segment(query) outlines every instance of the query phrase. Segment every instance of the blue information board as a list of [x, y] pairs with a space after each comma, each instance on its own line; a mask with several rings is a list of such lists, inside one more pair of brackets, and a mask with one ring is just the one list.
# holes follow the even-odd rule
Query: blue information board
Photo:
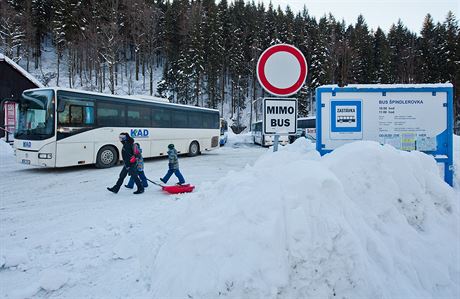
[[453, 182], [453, 88], [452, 84], [400, 84], [396, 85], [351, 85], [344, 87], [333, 85], [321, 86], [316, 89], [317, 112], [316, 123], [317, 141], [316, 146], [321, 155], [325, 154], [344, 144], [359, 140], [371, 140], [390, 145], [402, 150], [417, 150], [434, 156], [437, 162], [443, 164], [445, 181], [452, 186]]

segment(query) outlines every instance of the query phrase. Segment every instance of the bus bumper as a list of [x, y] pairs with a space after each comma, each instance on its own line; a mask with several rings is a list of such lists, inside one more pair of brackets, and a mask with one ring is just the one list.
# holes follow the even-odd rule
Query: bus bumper
[[46, 153], [41, 151], [39, 152], [26, 150], [16, 149], [16, 161], [19, 163], [26, 165], [38, 166], [45, 167], [55, 167], [55, 153]]

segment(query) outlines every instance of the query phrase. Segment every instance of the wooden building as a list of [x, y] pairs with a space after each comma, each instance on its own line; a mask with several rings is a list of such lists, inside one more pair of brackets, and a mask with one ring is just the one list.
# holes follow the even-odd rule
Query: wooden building
[[35, 78], [12, 60], [0, 53], [0, 99], [1, 103], [0, 120], [0, 137], [5, 137], [5, 110], [6, 106], [4, 105], [7, 100], [12, 102], [17, 101], [24, 90], [32, 88], [43, 87], [45, 86]]

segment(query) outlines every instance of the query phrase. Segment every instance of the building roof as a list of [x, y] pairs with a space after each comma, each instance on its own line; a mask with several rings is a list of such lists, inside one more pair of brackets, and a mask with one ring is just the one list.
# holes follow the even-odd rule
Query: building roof
[[25, 70], [12, 60], [6, 56], [0, 53], [0, 61], [4, 61], [15, 69], [19, 72], [30, 81], [38, 87], [45, 87], [42, 83], [28, 72]]

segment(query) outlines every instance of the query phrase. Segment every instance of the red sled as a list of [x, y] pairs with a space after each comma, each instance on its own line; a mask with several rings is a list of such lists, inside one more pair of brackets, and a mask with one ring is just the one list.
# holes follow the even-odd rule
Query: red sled
[[195, 186], [189, 184], [185, 184], [183, 185], [179, 185], [165, 186], [161, 186], [163, 191], [165, 191], [171, 194], [188, 193], [193, 191], [195, 187]]

